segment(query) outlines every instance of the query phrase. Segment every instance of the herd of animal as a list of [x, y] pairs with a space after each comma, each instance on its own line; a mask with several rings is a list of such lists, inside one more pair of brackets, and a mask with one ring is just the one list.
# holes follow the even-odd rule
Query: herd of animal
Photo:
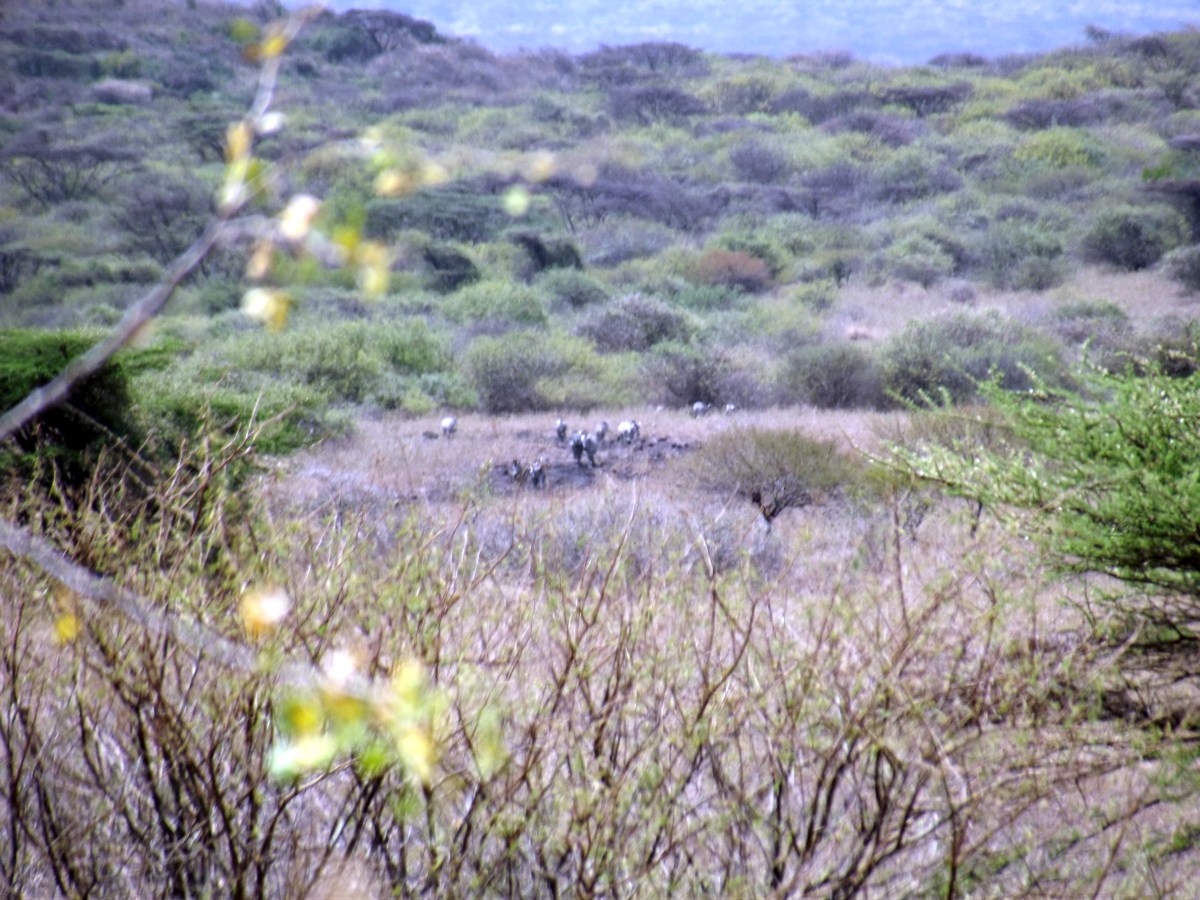
[[[643, 444], [641, 422], [632, 419], [622, 420], [611, 433], [609, 423], [603, 419], [591, 430], [576, 429], [572, 431], [564, 419], [557, 418], [554, 428], [555, 440], [559, 446], [569, 449], [576, 465], [581, 468], [599, 468], [598, 454], [608, 441], [628, 447]], [[528, 485], [536, 489], [546, 487], [549, 460], [542, 454], [529, 463], [515, 458], [505, 468], [506, 475], [520, 486]], [[440, 422], [441, 436], [452, 439], [458, 432], [458, 419], [452, 415], [446, 415]], [[714, 410], [712, 404], [696, 402], [689, 409], [693, 417], [705, 416]], [[726, 404], [722, 410], [728, 415], [737, 409], [733, 404]], [[426, 432], [426, 436], [432, 438], [437, 436], [436, 432]]]

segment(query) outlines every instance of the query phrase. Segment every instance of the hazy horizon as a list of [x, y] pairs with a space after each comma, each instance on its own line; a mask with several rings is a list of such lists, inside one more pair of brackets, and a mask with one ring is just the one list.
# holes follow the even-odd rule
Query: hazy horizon
[[849, 51], [859, 58], [882, 63], [910, 64], [924, 62], [938, 53], [968, 51], [991, 57], [1046, 50], [1083, 43], [1088, 24], [1120, 34], [1141, 34], [1200, 25], [1200, 0], [1167, 0], [1161, 3], [1065, 0], [1047, 3], [1036, 0], [854, 0], [745, 0], [736, 4], [718, 0], [506, 0], [480, 3], [461, 0], [331, 0], [326, 5], [338, 11], [356, 8], [386, 8], [430, 21], [447, 35], [470, 38], [496, 52], [557, 47], [576, 54], [602, 46], [654, 40], [674, 41], [711, 52], [750, 53], [774, 56], [829, 50]]

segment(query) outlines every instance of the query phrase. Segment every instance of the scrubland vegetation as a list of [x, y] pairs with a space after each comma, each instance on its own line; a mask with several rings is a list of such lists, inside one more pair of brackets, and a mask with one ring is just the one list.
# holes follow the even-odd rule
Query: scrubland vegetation
[[[0, 36], [0, 408], [7, 411], [95, 343], [158, 285], [179, 283], [166, 307], [94, 376], [0, 443], [0, 804], [0, 881], [18, 896], [1180, 896], [1198, 879], [1195, 642], [1200, 496], [1193, 291], [1200, 289], [1200, 34], [1089, 35], [1079, 48], [994, 60], [950, 52], [916, 68], [881, 68], [835, 54], [781, 60], [722, 57], [667, 43], [500, 57], [393, 12], [321, 13], [273, 44], [275, 7], [129, 0], [6, 9]], [[637, 419], [639, 439], [601, 444], [595, 465], [576, 464], [553, 432], [557, 415], [577, 428]], [[505, 474], [540, 455], [549, 462], [544, 489]], [[177, 262], [212, 221], [222, 226], [181, 279]]]

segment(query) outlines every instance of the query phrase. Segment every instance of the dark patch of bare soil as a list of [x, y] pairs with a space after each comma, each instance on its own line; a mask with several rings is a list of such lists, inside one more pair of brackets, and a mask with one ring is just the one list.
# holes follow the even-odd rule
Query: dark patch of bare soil
[[[627, 481], [641, 478], [696, 449], [697, 444], [664, 436], [640, 438], [631, 442], [616, 440], [603, 443], [595, 456], [595, 465], [591, 464], [586, 456], [575, 463], [569, 444], [560, 445], [543, 460], [544, 484], [534, 486], [531, 469], [537, 458], [537, 442], [533, 441], [530, 455], [494, 465], [490, 473], [490, 485], [498, 494], [524, 489], [554, 491], [583, 489], [593, 484], [598, 476], [603, 475]], [[536, 437], [522, 432], [517, 437]]]

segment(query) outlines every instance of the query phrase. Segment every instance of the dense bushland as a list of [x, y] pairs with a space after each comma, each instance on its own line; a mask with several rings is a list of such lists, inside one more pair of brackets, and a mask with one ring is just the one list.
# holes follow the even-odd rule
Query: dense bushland
[[[451, 387], [471, 380], [460, 350], [481, 334], [530, 327], [590, 341], [598, 351], [648, 353], [662, 339], [727, 357], [745, 353], [745, 332], [728, 313], [756, 322], [782, 298], [809, 305], [835, 332], [848, 292], [865, 279], [890, 294], [908, 284], [986, 303], [997, 292], [1063, 292], [1081, 300], [1071, 283], [1091, 264], [1132, 272], [1156, 268], [1190, 288], [1196, 158], [1193, 76], [1196, 37], [1186, 32], [1153, 36], [1162, 51], [1148, 56], [1136, 38], [1114, 37], [1036, 57], [890, 70], [843, 59], [729, 59], [656, 42], [573, 57], [545, 52], [505, 60], [401, 14], [356, 12], [318, 17], [290, 51], [280, 74], [279, 102], [289, 115], [288, 127], [261, 140], [264, 160], [296, 162], [289, 186], [322, 197], [324, 222], [335, 231], [382, 242], [391, 254], [391, 285], [371, 316], [391, 328], [421, 320], [454, 349], [434, 375], [447, 388], [415, 387], [407, 371], [378, 376], [393, 385], [314, 391], [317, 407], [346, 402], [423, 410], [429, 403], [487, 407], [482, 394]], [[72, 26], [45, 21], [35, 9], [22, 11], [0, 32], [9, 92], [0, 223], [0, 288], [15, 301], [0, 308], [0, 324], [41, 326], [109, 324], [199, 230], [221, 177], [222, 138], [251, 82], [232, 23], [247, 11], [212, 5], [163, 13], [175, 28], [196, 31], [197, 41], [164, 43], [145, 25], [141, 0], [110, 16], [81, 1]], [[177, 309], [200, 317], [174, 333], [207, 345], [240, 340], [227, 317], [245, 262], [235, 255], [206, 262], [203, 283], [188, 290]], [[348, 287], [343, 276], [313, 267], [293, 274], [293, 320], [325, 322], [329, 290]], [[819, 397], [790, 362], [757, 372], [766, 381], [740, 398]], [[615, 399], [639, 392], [678, 403], [697, 392], [643, 382], [653, 360], [607, 379]], [[272, 374], [259, 367], [255, 390], [287, 394], [294, 371], [284, 365]], [[814, 403], [879, 405], [877, 394], [864, 385]], [[687, 328], [654, 324], [656, 302], [688, 310]], [[358, 159], [346, 139], [369, 131], [370, 160]], [[344, 360], [357, 353], [352, 331], [332, 331]], [[631, 321], [629, 295], [644, 296], [643, 326]], [[1135, 319], [1126, 340], [1155, 327]], [[834, 289], [810, 292], [801, 285], [829, 281]], [[887, 349], [864, 354], [881, 364]]]

